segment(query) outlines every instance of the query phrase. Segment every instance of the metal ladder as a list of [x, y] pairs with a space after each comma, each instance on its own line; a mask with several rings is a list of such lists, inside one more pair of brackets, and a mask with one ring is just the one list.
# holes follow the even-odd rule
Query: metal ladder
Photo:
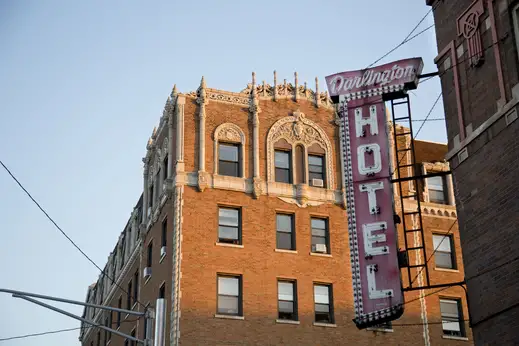
[[[391, 104], [396, 160], [394, 168], [396, 175], [392, 182], [398, 185], [401, 211], [395, 210], [396, 214], [400, 212], [404, 238], [405, 248], [405, 254], [408, 261], [405, 266], [407, 268], [408, 282], [408, 287], [404, 287], [404, 290], [413, 288], [413, 282], [421, 273], [425, 273], [425, 281], [422, 287], [429, 286], [430, 281], [428, 269], [420, 201], [418, 179], [415, 172], [416, 164], [412, 123], [409, 97], [406, 93], [402, 98], [394, 99], [390, 100]], [[404, 199], [416, 199], [417, 209], [412, 211], [406, 211], [404, 207]], [[408, 235], [414, 235], [418, 231], [420, 239], [420, 246], [409, 246]], [[398, 134], [397, 127], [397, 122], [407, 122], [409, 125], [409, 131], [405, 130]], [[410, 191], [404, 196], [403, 184], [407, 182], [413, 182], [414, 192]], [[399, 116], [396, 115], [395, 106], [406, 106], [405, 115]], [[414, 217], [418, 226], [417, 228], [413, 228], [413, 222], [408, 226], [410, 220], [406, 220], [408, 216]], [[410, 176], [403, 176], [401, 169], [412, 169]], [[410, 137], [409, 146], [404, 137], [409, 135]], [[403, 144], [398, 141], [403, 138]], [[417, 273], [412, 277], [412, 271]], [[415, 261], [411, 264], [411, 258]], [[412, 252], [416, 255], [411, 257]], [[409, 159], [404, 159], [406, 155]], [[416, 252], [420, 253], [420, 258]]]

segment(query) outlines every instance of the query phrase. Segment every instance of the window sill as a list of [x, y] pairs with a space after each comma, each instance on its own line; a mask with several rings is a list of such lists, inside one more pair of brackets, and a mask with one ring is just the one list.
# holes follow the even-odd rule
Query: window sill
[[244, 316], [226, 315], [219, 314], [215, 314], [215, 318], [227, 319], [240, 320], [244, 320]]
[[336, 324], [326, 323], [322, 323], [314, 322], [313, 325], [316, 326], [325, 327], [336, 328], [337, 326]]
[[125, 314], [124, 320], [126, 320], [129, 316], [129, 314]]
[[379, 328], [368, 328], [365, 330], [379, 332], [389, 333], [393, 333], [394, 331], [393, 329]]
[[[146, 285], [151, 279], [151, 275], [149, 275], [145, 280], [144, 285]], [[132, 309], [133, 311], [133, 306]]]
[[299, 325], [300, 323], [300, 321], [292, 320], [276, 319], [276, 323], [282, 324], [286, 324]]
[[457, 269], [455, 269], [443, 268], [435, 267], [434, 270], [439, 271], [450, 272], [457, 273], [461, 272]]
[[133, 311], [133, 309], [134, 311], [137, 306], [137, 302], [135, 302], [132, 306], [131, 310]]
[[273, 251], [281, 253], [287, 253], [296, 254], [298, 253], [297, 250], [293, 250], [277, 249], [277, 248]]
[[312, 256], [325, 257], [332, 257], [332, 255], [330, 254], [324, 253], [320, 253], [310, 252], [311, 257]]
[[215, 245], [218, 246], [226, 247], [237, 248], [244, 248], [244, 246], [239, 244], [233, 244], [227, 243], [215, 242]]
[[446, 335], [442, 335], [442, 338], [445, 339], [456, 340], [463, 341], [467, 341], [470, 340], [466, 337], [462, 337]]
[[162, 262], [166, 256], [166, 253], [164, 253], [160, 258], [159, 263], [163, 263]]

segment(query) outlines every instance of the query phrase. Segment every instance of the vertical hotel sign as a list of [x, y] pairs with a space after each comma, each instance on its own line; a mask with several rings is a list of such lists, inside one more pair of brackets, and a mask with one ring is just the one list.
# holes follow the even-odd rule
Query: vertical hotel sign
[[369, 69], [339, 73], [325, 77], [331, 98], [338, 104], [338, 110], [341, 117], [341, 151], [344, 167], [344, 180], [347, 198], [348, 222], [355, 314], [354, 321], [358, 328], [364, 328], [399, 318], [403, 312], [403, 293], [398, 262], [397, 239], [397, 232], [394, 220], [394, 204], [392, 191], [389, 152], [389, 141], [384, 100], [402, 97], [402, 92], [416, 88], [417, 78], [423, 67], [422, 58], [412, 58], [398, 61]]

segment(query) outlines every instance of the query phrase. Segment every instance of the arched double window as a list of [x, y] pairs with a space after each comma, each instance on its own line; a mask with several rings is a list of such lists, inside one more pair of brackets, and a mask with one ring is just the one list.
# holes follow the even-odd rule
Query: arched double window
[[279, 120], [273, 125], [269, 131], [267, 139], [267, 181], [291, 184], [307, 184], [311, 186], [331, 189], [335, 187], [334, 182], [331, 144], [325, 133], [317, 124], [306, 118], [303, 113], [296, 111], [293, 116], [286, 117]]

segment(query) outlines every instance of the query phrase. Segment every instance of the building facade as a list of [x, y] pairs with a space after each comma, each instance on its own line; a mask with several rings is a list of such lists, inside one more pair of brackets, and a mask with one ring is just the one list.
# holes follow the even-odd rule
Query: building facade
[[515, 344], [519, 342], [519, 277], [516, 273], [519, 267], [519, 259], [515, 250], [519, 247], [519, 186], [519, 121], [516, 121], [519, 98], [518, 50], [519, 44], [519, 1], [499, 0], [470, 0], [448, 1], [426, 0], [427, 5], [432, 6], [436, 27], [437, 44], [439, 53], [435, 60], [440, 74], [448, 136], [448, 152], [445, 157], [449, 161], [453, 174], [460, 229], [461, 243], [464, 255], [466, 279], [469, 296], [471, 323], [477, 345], [494, 345]]
[[[429, 345], [466, 343], [471, 341], [471, 333], [466, 321], [467, 307], [463, 287], [450, 287], [437, 294], [429, 290], [406, 292], [405, 314], [397, 321], [366, 330], [355, 328], [345, 196], [340, 148], [340, 121], [328, 95], [298, 83], [296, 74], [294, 83], [256, 84], [254, 80], [238, 93], [208, 88], [203, 78], [198, 91], [181, 94], [174, 87], [159, 123], [148, 142], [144, 163], [143, 192], [105, 267], [105, 273], [88, 290], [86, 302], [143, 311], [145, 306], [153, 307], [157, 298], [166, 299], [166, 345], [341, 345], [347, 342], [362, 345]], [[457, 226], [449, 229], [456, 217], [452, 186], [432, 179], [416, 187], [406, 182], [406, 190], [419, 189], [428, 254], [442, 242], [429, 264], [430, 274], [435, 282], [454, 282], [463, 280], [463, 267]], [[142, 319], [86, 307], [84, 317], [142, 339], [147, 337]], [[448, 150], [444, 144], [416, 141], [418, 170], [449, 170], [449, 164], [441, 160]], [[83, 324], [80, 339], [83, 345], [133, 345], [120, 337]], [[408, 199], [410, 208], [417, 200]]]

